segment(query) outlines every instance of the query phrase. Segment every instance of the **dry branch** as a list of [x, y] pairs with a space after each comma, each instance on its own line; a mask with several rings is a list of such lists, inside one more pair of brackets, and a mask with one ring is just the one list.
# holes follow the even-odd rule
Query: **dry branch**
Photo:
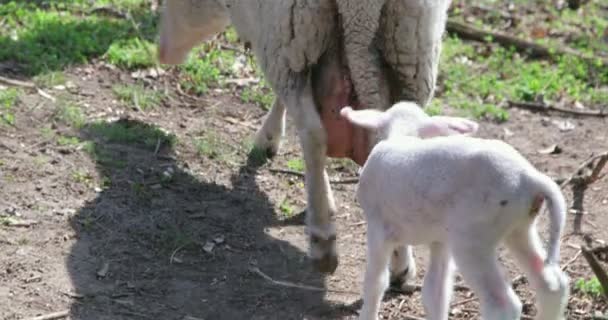
[[250, 267], [250, 271], [260, 276], [272, 284], [285, 287], [301, 289], [310, 291], [325, 292], [339, 293], [346, 294], [360, 295], [360, 292], [347, 291], [339, 290], [335, 290], [318, 287], [307, 285], [290, 282], [286, 281], [276, 280], [271, 277], [263, 272], [257, 267]]
[[608, 298], [608, 276], [606, 272], [598, 261], [591, 249], [586, 246], [582, 246], [581, 249], [583, 255], [587, 261], [602, 287], [604, 296]]
[[1, 76], [0, 77], [0, 83], [6, 84], [6, 85], [22, 87], [32, 89], [36, 87], [34, 83], [22, 81], [20, 80], [12, 79]]
[[63, 310], [61, 311], [47, 314], [29, 318], [25, 319], [27, 320], [53, 320], [65, 318], [69, 315], [69, 310]]
[[580, 110], [564, 108], [543, 103], [529, 102], [524, 102], [510, 101], [509, 99], [508, 104], [513, 107], [517, 107], [537, 111], [544, 111], [542, 112], [550, 111], [554, 111], [581, 116], [585, 116], [604, 117], [608, 116], [608, 113], [603, 110], [594, 111], [588, 110]]
[[[582, 220], [584, 209], [584, 198], [585, 192], [588, 186], [604, 176], [600, 174], [608, 161], [608, 150], [598, 155], [591, 157], [583, 162], [570, 177], [561, 181], [560, 185], [561, 189], [570, 184], [573, 192], [573, 202], [572, 207], [577, 213], [574, 219], [574, 233], [578, 234], [581, 232]], [[593, 164], [597, 159], [597, 162], [594, 166]]]
[[[560, 187], [562, 188], [571, 183], [576, 183], [578, 180], [587, 184], [594, 182], [602, 177], [599, 174], [605, 165], [608, 161], [608, 151], [599, 154], [591, 157], [583, 162], [576, 170], [572, 175], [560, 183]], [[591, 173], [585, 176], [583, 173], [583, 170], [593, 164], [595, 160], [599, 160], [595, 167], [592, 169]]]
[[447, 31], [454, 34], [458, 35], [460, 38], [484, 42], [489, 38], [494, 42], [506, 47], [513, 46], [517, 51], [526, 53], [530, 56], [536, 58], [550, 58], [555, 59], [555, 55], [569, 55], [577, 57], [591, 64], [598, 60], [604, 65], [608, 65], [608, 59], [603, 57], [589, 57], [571, 48], [564, 46], [550, 49], [541, 45], [498, 32], [491, 32], [477, 29], [469, 25], [456, 21], [452, 19], [448, 19], [447, 24]]

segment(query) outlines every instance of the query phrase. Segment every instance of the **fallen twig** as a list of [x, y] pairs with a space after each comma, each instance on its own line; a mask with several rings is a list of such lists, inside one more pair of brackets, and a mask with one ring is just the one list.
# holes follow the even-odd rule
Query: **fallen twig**
[[564, 271], [581, 255], [582, 251], [582, 250], [579, 249], [573, 257], [562, 266], [562, 270]]
[[7, 85], [14, 86], [22, 87], [31, 89], [36, 87], [36, 85], [35, 84], [31, 82], [27, 82], [19, 80], [7, 78], [2, 76], [0, 76], [0, 83], [3, 83]]
[[506, 47], [513, 46], [518, 51], [528, 53], [531, 57], [542, 58], [550, 58], [555, 59], [555, 55], [571, 55], [579, 58], [593, 65], [598, 59], [604, 65], [608, 65], [608, 59], [603, 57], [589, 57], [571, 48], [563, 46], [550, 49], [541, 45], [498, 32], [493, 32], [476, 29], [469, 25], [456, 21], [452, 19], [448, 19], [446, 28], [448, 32], [453, 33], [464, 39], [473, 40], [483, 42], [487, 41], [489, 38], [494, 42]]
[[581, 250], [583, 255], [587, 261], [602, 287], [604, 296], [608, 298], [608, 276], [605, 271], [600, 264], [592, 251], [586, 245], [582, 245]]
[[522, 108], [530, 110], [541, 111], [556, 111], [564, 113], [572, 114], [580, 116], [585, 116], [604, 117], [608, 116], [608, 113], [603, 110], [594, 111], [588, 110], [580, 110], [564, 108], [543, 103], [531, 102], [525, 102], [511, 101], [507, 101], [510, 106]]
[[470, 302], [478, 300], [477, 299], [477, 297], [470, 297], [472, 298], [465, 299], [451, 304], [450, 306], [451, 308], [462, 305], [466, 304]]
[[57, 101], [56, 100], [56, 98], [51, 95], [43, 90], [39, 88], [36, 88], [38, 94], [47, 99], [53, 102]]
[[358, 178], [346, 178], [344, 179], [340, 179], [330, 180], [330, 183], [333, 184], [356, 184], [360, 181], [359, 180]]
[[295, 171], [296, 170], [279, 169], [269, 168], [268, 170], [273, 173], [280, 173], [284, 174], [293, 175], [301, 178], [305, 178], [305, 174], [303, 172]]
[[39, 223], [39, 222], [35, 220], [19, 219], [20, 220], [10, 218], [6, 220], [5, 224], [10, 227], [29, 227]]
[[289, 282], [287, 281], [275, 280], [266, 274], [261, 271], [258, 267], [250, 267], [250, 271], [257, 274], [266, 280], [270, 282], [275, 285], [306, 290], [312, 291], [323, 292], [340, 293], [347, 294], [360, 295], [360, 292], [347, 291], [339, 290], [335, 290], [318, 287], [307, 285]]
[[112, 7], [108, 6], [101, 6], [93, 8], [87, 13], [92, 14], [99, 14], [103, 15], [120, 19], [125, 19], [129, 16], [128, 15]]
[[[461, 310], [461, 311], [474, 314], [477, 313], [479, 313], [479, 310], [477, 309], [473, 309], [465, 308]], [[522, 314], [520, 317], [521, 320], [532, 320], [535, 319], [531, 316], [526, 315]]]
[[[281, 169], [269, 168], [268, 170], [273, 173], [278, 173], [291, 175], [305, 179], [305, 173], [298, 171], [286, 169]], [[330, 184], [355, 184], [359, 182], [359, 178], [347, 178], [343, 179], [330, 179]]]
[[47, 314], [29, 318], [26, 318], [26, 320], [52, 320], [66, 318], [69, 314], [70, 310], [63, 310], [56, 312]]
[[176, 248], [172, 253], [169, 260], [171, 266], [172, 263], [173, 265], [173, 261], [178, 261], [175, 258], [175, 256], [177, 253], [178, 252], [186, 246], [186, 244], [182, 244], [182, 245]]

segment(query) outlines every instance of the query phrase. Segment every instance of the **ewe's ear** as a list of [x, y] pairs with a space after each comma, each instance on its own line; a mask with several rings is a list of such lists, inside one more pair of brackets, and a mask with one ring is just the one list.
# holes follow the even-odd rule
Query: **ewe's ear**
[[418, 133], [421, 138], [428, 138], [438, 136], [445, 136], [461, 134], [464, 135], [469, 135], [475, 133], [478, 129], [478, 124], [474, 121], [465, 118], [444, 116], [432, 116], [418, 129]]
[[357, 110], [353, 110], [351, 107], [347, 106], [341, 109], [340, 114], [343, 117], [353, 124], [367, 129], [376, 130], [380, 128], [384, 123], [386, 117], [385, 116], [384, 112], [376, 110], [371, 109]]

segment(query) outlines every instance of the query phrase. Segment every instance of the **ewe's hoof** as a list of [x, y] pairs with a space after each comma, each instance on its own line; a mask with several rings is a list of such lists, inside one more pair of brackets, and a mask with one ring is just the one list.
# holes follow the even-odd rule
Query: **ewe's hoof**
[[317, 259], [312, 259], [313, 266], [320, 272], [323, 273], [329, 274], [333, 274], [337, 268], [338, 264], [338, 257], [334, 254], [327, 254], [322, 257]]

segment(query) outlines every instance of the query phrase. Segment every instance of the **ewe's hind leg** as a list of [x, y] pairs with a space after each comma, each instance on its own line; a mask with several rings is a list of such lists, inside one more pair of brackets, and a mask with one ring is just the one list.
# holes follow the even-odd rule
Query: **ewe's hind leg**
[[[325, 169], [327, 144], [325, 131], [322, 125], [320, 117], [316, 109], [309, 77], [307, 77], [305, 83], [297, 83], [287, 96], [283, 99], [295, 124], [302, 149], [305, 163], [305, 178], [307, 198], [306, 223], [308, 228], [310, 243], [310, 249], [309, 253], [315, 267], [320, 271], [326, 273], [333, 273], [337, 267], [338, 261], [336, 250], [336, 233], [334, 224], [331, 220], [335, 210], [335, 204], [327, 173]], [[305, 79], [296, 79], [297, 82]]]
[[544, 259], [545, 253], [541, 245], [541, 241], [537, 232], [534, 223], [526, 228], [517, 229], [507, 237], [506, 242], [508, 247], [527, 276], [531, 285], [536, 293], [536, 297], [538, 308], [538, 313], [536, 319], [543, 320], [552, 320], [563, 319], [569, 293], [568, 277], [561, 270], [558, 265], [544, 265]]
[[381, 11], [384, 1], [364, 1], [338, 0], [337, 2], [339, 11], [342, 16], [342, 21], [344, 36], [344, 42], [346, 57], [351, 74], [351, 79], [354, 85], [357, 96], [365, 108], [385, 109], [389, 106], [379, 105], [384, 102], [380, 94], [379, 80], [381, 73], [379, 62], [379, 57], [380, 53], [376, 51], [373, 45], [374, 39], [379, 28]]
[[274, 157], [278, 152], [285, 128], [285, 116], [286, 112], [284, 104], [280, 102], [278, 98], [276, 98], [270, 110], [265, 117], [262, 125], [255, 134], [254, 146], [258, 149], [263, 151], [270, 158]]
[[450, 253], [445, 244], [434, 243], [430, 245], [430, 263], [427, 271], [425, 275], [422, 292], [424, 307], [428, 320], [448, 320], [449, 302], [452, 294], [453, 282], [453, 266]]
[[484, 320], [516, 320], [520, 319], [522, 304], [511, 287], [506, 281], [500, 268], [496, 256], [496, 246], [482, 239], [469, 238], [475, 233], [470, 232], [457, 239], [451, 239], [451, 245], [453, 249], [453, 256], [459, 271], [461, 272], [465, 280], [470, 286], [479, 298], [481, 307], [481, 318]]
[[371, 223], [368, 224], [367, 239], [367, 248], [366, 267], [363, 288], [363, 305], [359, 316], [359, 320], [376, 320], [383, 295], [389, 284], [389, 278], [388, 265], [393, 247], [385, 241], [385, 234], [381, 227]]
[[397, 247], [393, 252], [390, 263], [391, 285], [397, 287], [405, 292], [409, 292], [413, 291], [413, 287], [411, 285], [416, 276], [417, 269], [413, 254], [413, 248], [408, 245], [403, 245]]

